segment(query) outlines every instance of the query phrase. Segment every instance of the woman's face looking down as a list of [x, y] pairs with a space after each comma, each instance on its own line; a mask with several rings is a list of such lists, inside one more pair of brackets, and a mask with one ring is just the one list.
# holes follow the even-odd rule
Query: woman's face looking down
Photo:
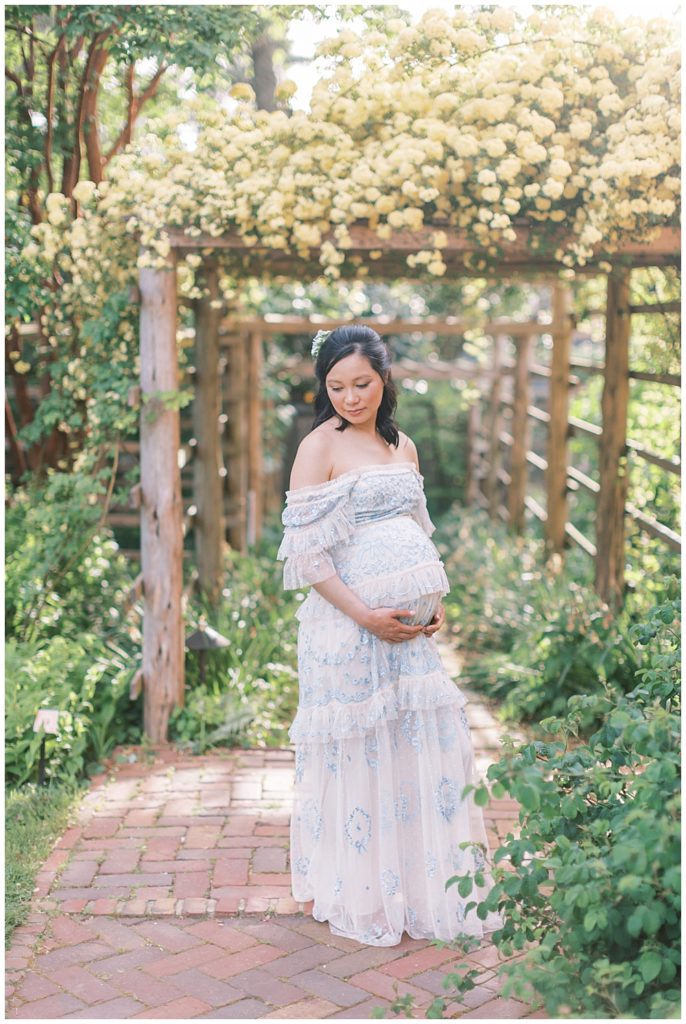
[[352, 353], [336, 363], [328, 373], [326, 379], [327, 392], [334, 409], [337, 414], [354, 426], [376, 424], [376, 415], [383, 397], [384, 385], [383, 379], [372, 366], [368, 359], [359, 353]]

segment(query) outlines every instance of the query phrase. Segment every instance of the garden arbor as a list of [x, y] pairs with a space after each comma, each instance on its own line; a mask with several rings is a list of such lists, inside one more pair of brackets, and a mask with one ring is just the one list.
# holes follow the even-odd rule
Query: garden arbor
[[[196, 380], [194, 465], [196, 562], [199, 586], [215, 594], [220, 584], [224, 530], [220, 480], [221, 460], [219, 431], [217, 274], [222, 257], [242, 267], [246, 276], [266, 271], [303, 280], [319, 275], [320, 266], [276, 250], [247, 245], [237, 233], [213, 237], [169, 229], [170, 251], [164, 268], [142, 267], [139, 272], [141, 311], [141, 548], [144, 612], [142, 676], [145, 731], [153, 742], [165, 742], [172, 706], [183, 703], [184, 679], [182, 552], [184, 527], [179, 464], [179, 410], [165, 398], [178, 390], [176, 260], [191, 250], [203, 256], [199, 272], [205, 284], [204, 296], [194, 302], [196, 325]], [[504, 244], [497, 260], [489, 263], [489, 275], [553, 285], [553, 325], [509, 324], [503, 331], [515, 340], [512, 454], [508, 517], [514, 528], [521, 528], [526, 502], [528, 371], [532, 336], [551, 331], [553, 350], [549, 392], [546, 535], [553, 550], [561, 550], [569, 533], [566, 509], [569, 363], [572, 328], [569, 286], [559, 279], [560, 264], [529, 246], [528, 231], [522, 227], [515, 242]], [[628, 352], [631, 319], [630, 280], [631, 268], [679, 263], [680, 233], [667, 228], [650, 244], [628, 243], [615, 255], [608, 275], [601, 458], [597, 495], [596, 587], [603, 598], [617, 606], [623, 594], [626, 434], [628, 391]], [[251, 505], [250, 522], [259, 522], [260, 384], [262, 337], [256, 327], [248, 335], [248, 348], [238, 345], [232, 371], [247, 381], [248, 403], [234, 425], [239, 443], [246, 449], [244, 490]], [[425, 249], [434, 227], [395, 233], [371, 266], [375, 277], [409, 277], [407, 255]], [[463, 235], [449, 232], [443, 258], [451, 278], [473, 274], [474, 259], [483, 256]], [[367, 261], [371, 249], [379, 249], [379, 237], [362, 225], [351, 226], [352, 254]], [[502, 340], [496, 325], [488, 325], [494, 336], [494, 381], [498, 376]], [[493, 502], [497, 461], [493, 452], [484, 495]], [[490, 395], [493, 413], [497, 420], [498, 393]], [[584, 272], [600, 273], [591, 262]]]

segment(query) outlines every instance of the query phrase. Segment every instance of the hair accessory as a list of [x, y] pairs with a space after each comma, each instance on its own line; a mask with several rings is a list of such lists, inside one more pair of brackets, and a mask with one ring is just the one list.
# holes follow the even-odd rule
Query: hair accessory
[[316, 361], [319, 351], [329, 335], [333, 332], [329, 330], [319, 330], [316, 334], [313, 339], [311, 350], [312, 359]]

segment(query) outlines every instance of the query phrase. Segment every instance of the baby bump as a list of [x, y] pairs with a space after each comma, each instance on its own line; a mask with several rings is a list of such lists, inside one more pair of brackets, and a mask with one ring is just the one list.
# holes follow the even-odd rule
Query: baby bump
[[412, 611], [412, 616], [402, 616], [400, 620], [411, 625], [421, 625], [426, 626], [431, 622], [439, 607], [443, 596], [442, 592], [423, 594], [406, 602], [402, 607]]
[[416, 521], [408, 516], [397, 516], [390, 520], [366, 524], [357, 527], [353, 536], [349, 541], [335, 548], [332, 553], [336, 571], [346, 585], [353, 587], [370, 581], [411, 574], [416, 567], [430, 563], [441, 564], [436, 548]]

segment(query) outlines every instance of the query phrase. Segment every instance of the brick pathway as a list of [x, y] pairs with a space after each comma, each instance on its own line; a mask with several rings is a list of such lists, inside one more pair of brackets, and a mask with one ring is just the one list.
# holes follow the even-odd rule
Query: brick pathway
[[[294, 761], [291, 750], [234, 750], [195, 757], [168, 750], [147, 757], [139, 748], [120, 753], [108, 774], [96, 780], [82, 803], [77, 823], [61, 837], [39, 874], [33, 908], [27, 923], [16, 930], [6, 961], [7, 1018], [225, 1018], [368, 1018], [374, 1006], [388, 1007], [396, 995], [414, 994], [419, 1018], [435, 995], [443, 995], [444, 970], [463, 959], [453, 951], [405, 936], [399, 947], [375, 948], [332, 936], [327, 925], [309, 917], [310, 905], [298, 905], [290, 895], [288, 856], [288, 818]], [[476, 986], [450, 1016], [509, 1019], [544, 1016], [522, 1000], [500, 997], [499, 953], [485, 941], [467, 959], [480, 970]], [[483, 702], [473, 693], [467, 710], [480, 772], [497, 756], [500, 730]], [[503, 800], [492, 802], [485, 812], [491, 844], [516, 821], [516, 804]]]

